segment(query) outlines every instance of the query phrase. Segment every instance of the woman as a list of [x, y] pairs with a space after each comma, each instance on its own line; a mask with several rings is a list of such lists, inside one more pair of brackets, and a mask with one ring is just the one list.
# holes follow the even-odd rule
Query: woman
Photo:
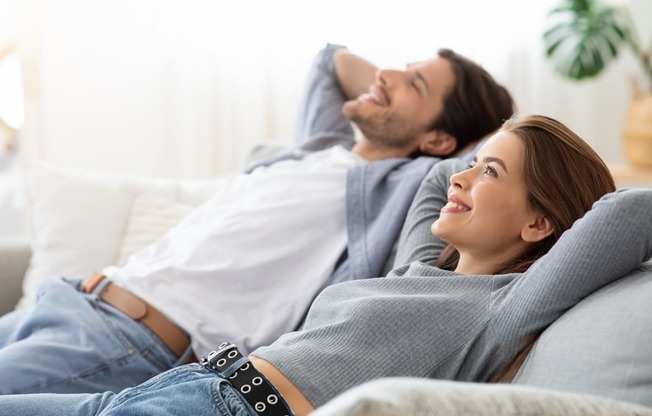
[[[259, 348], [247, 359], [226, 343], [199, 364], [178, 367], [119, 394], [0, 396], [0, 414], [188, 414], [305, 414], [346, 390], [368, 380], [395, 375], [456, 380], [488, 381], [501, 374], [536, 335], [586, 295], [630, 271], [649, 256], [652, 248], [652, 222], [647, 207], [652, 201], [652, 191], [628, 191], [610, 193], [616, 189], [606, 166], [586, 143], [560, 123], [540, 115], [512, 119], [480, 149], [473, 163], [465, 171], [458, 161], [438, 163], [420, 189], [404, 229], [397, 261], [438, 260], [439, 267], [416, 261], [393, 271], [387, 278], [354, 281], [333, 286], [320, 294], [313, 304], [302, 331], [287, 334], [268, 347]], [[423, 230], [431, 226], [438, 239], [426, 238]], [[592, 208], [593, 203], [609, 192], [583, 219], [572, 224]], [[451, 244], [444, 253], [442, 240]]]

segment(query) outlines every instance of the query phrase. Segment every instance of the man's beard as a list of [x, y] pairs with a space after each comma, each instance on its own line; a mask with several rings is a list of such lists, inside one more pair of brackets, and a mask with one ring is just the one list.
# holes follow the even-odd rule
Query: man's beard
[[380, 115], [376, 114], [370, 117], [364, 117], [356, 112], [351, 112], [349, 118], [358, 128], [364, 137], [369, 141], [379, 146], [400, 149], [404, 149], [412, 142], [416, 136], [424, 131], [423, 129], [402, 119], [397, 118], [395, 114], [384, 114]]

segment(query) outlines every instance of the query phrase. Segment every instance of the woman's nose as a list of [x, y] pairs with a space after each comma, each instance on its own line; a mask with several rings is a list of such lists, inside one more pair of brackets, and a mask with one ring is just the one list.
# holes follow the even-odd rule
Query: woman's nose
[[467, 176], [468, 172], [472, 170], [473, 169], [468, 169], [468, 170], [461, 172], [455, 174], [451, 176], [450, 181], [450, 185], [455, 188], [460, 189], [466, 189], [468, 186], [469, 182]]

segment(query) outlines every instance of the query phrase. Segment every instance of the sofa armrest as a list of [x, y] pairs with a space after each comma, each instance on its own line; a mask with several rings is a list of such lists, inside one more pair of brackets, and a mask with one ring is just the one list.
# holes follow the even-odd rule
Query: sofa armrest
[[28, 238], [24, 237], [4, 238], [0, 238], [0, 288], [0, 316], [14, 309], [18, 302], [22, 294], [22, 285], [24, 276], [29, 264], [31, 253], [30, 243]]
[[582, 416], [586, 415], [599, 416], [652, 416], [652, 409], [638, 405], [584, 394], [572, 394], [530, 387], [505, 384], [486, 384], [410, 378], [388, 378], [365, 383], [346, 392], [316, 410], [313, 416], [384, 416], [403, 415], [492, 416]]

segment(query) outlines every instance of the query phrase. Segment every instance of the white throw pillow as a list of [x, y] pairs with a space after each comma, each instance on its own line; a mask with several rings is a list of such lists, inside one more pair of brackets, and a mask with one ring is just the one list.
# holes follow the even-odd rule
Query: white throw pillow
[[24, 306], [33, 302], [38, 289], [45, 280], [58, 276], [85, 277], [107, 266], [120, 264], [134, 251], [150, 243], [175, 224], [192, 209], [213, 195], [224, 184], [225, 177], [205, 180], [177, 180], [169, 178], [151, 178], [129, 175], [100, 173], [58, 166], [43, 162], [35, 162], [26, 166], [25, 175], [30, 233], [32, 244], [32, 256], [23, 284], [23, 297], [18, 306]]
[[124, 237], [116, 264], [123, 265], [131, 254], [148, 245], [154, 242], [159, 238], [168, 230], [174, 226], [194, 209], [193, 205], [184, 204], [168, 198], [164, 198], [147, 193], [136, 197], [133, 204]]

